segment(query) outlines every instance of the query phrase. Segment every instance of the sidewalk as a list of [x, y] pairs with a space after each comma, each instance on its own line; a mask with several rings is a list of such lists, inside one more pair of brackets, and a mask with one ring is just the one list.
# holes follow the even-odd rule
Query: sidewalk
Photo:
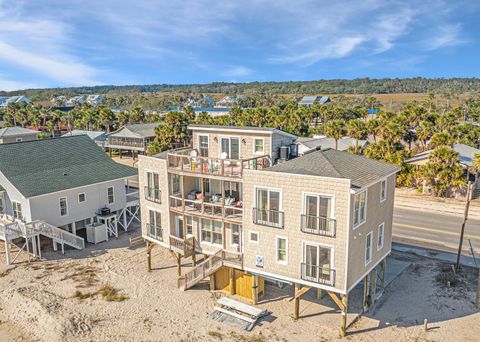
[[[402, 188], [397, 188], [395, 191], [395, 207], [401, 208], [412, 209], [431, 212], [434, 213], [461, 216], [463, 217], [465, 209], [465, 201], [448, 198], [439, 198], [429, 195], [420, 193], [414, 189]], [[473, 200], [470, 205], [469, 214], [469, 218], [474, 219], [480, 219], [480, 200]]]

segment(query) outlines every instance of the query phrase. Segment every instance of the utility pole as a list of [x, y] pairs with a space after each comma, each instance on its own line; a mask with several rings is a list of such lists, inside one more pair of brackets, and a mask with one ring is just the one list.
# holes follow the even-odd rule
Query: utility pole
[[464, 218], [461, 230], [459, 245], [456, 264], [456, 270], [458, 270], [460, 266], [460, 261], [463, 243], [464, 234], [466, 222], [468, 218], [468, 215], [471, 197], [472, 191], [472, 183], [468, 181], [467, 194], [467, 198], [464, 215]]

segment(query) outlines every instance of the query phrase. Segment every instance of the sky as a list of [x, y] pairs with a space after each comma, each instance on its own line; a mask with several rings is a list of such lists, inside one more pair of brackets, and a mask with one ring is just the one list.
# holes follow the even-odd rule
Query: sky
[[0, 91], [45, 87], [86, 86], [108, 84], [190, 84], [194, 83], [272, 81], [400, 77], [480, 77], [480, 0], [359, 0], [355, 1], [293, 0], [70, 0], [0, 0]]

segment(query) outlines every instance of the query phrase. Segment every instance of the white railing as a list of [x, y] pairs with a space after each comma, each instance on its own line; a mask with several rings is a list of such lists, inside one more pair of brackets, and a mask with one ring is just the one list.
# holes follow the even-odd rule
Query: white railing
[[34, 231], [40, 234], [50, 238], [56, 242], [68, 245], [77, 249], [85, 249], [85, 242], [83, 238], [45, 222], [37, 220], [26, 224], [27, 227], [31, 227]]

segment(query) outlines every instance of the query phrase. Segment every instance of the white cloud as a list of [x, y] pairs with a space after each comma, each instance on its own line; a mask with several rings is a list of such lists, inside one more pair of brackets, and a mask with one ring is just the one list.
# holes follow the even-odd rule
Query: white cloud
[[465, 40], [461, 36], [461, 27], [458, 23], [457, 25], [446, 25], [438, 29], [433, 37], [431, 37], [425, 42], [425, 46], [427, 50], [436, 50], [442, 48], [464, 44]]
[[222, 74], [222, 76], [229, 77], [244, 77], [248, 76], [252, 74], [252, 70], [249, 68], [242, 66], [234, 66], [225, 70]]
[[4, 75], [0, 75], [0, 91], [12, 91], [16, 90], [27, 89], [38, 88], [38, 85], [33, 83], [28, 83], [16, 81], [14, 81], [7, 79]]

